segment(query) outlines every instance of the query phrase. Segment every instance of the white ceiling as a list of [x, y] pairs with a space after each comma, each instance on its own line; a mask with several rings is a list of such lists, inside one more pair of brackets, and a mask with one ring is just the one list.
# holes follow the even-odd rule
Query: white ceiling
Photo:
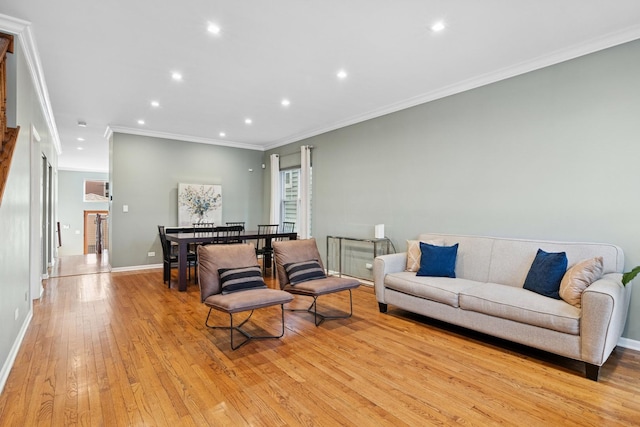
[[[179, 2], [156, 0], [0, 0], [0, 13], [29, 22], [37, 47], [62, 148], [59, 163], [60, 169], [108, 171], [107, 129], [263, 150], [485, 84], [631, 40], [640, 38], [640, 0], [389, 0], [183, 0]], [[435, 34], [429, 27], [438, 20], [446, 22], [446, 30]], [[206, 31], [209, 22], [222, 27], [218, 36]], [[340, 68], [348, 71], [348, 77], [340, 81], [335, 75]], [[172, 81], [171, 72], [182, 72], [183, 82]], [[149, 106], [153, 99], [161, 103], [159, 109]], [[283, 98], [290, 99], [290, 107], [280, 105]], [[79, 119], [88, 123], [86, 128], [77, 127]], [[248, 116], [254, 121], [250, 126], [243, 122]]]

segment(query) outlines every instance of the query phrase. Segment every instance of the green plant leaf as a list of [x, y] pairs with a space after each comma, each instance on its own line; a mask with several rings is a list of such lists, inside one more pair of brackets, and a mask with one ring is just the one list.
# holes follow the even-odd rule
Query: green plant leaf
[[623, 272], [622, 280], [622, 284], [625, 285], [634, 279], [640, 272], [640, 266], [636, 266], [636, 267], [631, 270], [631, 271], [624, 273]]

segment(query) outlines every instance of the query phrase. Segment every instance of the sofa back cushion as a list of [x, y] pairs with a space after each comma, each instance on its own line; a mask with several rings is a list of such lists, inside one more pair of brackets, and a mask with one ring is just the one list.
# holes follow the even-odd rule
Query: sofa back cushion
[[589, 258], [603, 256], [603, 274], [612, 273], [622, 273], [624, 266], [624, 255], [622, 249], [612, 244], [550, 241], [517, 239], [490, 237], [440, 234], [430, 233], [420, 235], [419, 240], [444, 239], [444, 245], [449, 246], [459, 242], [458, 254], [456, 264], [456, 277], [484, 282], [489, 282], [513, 286], [522, 287], [536, 254], [539, 249], [549, 252], [566, 252], [569, 267]]
[[452, 246], [458, 243], [455, 272], [456, 277], [482, 282], [488, 281], [493, 239], [484, 237], [456, 235], [434, 234], [422, 234], [418, 237], [420, 241], [443, 240], [442, 246]]

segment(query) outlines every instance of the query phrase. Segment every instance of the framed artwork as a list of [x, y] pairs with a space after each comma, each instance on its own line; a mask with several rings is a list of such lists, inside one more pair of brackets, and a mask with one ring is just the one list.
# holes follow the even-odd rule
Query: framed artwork
[[222, 220], [222, 190], [221, 185], [214, 185], [192, 184], [178, 183], [178, 226], [190, 226], [194, 223], [210, 223], [221, 224]]

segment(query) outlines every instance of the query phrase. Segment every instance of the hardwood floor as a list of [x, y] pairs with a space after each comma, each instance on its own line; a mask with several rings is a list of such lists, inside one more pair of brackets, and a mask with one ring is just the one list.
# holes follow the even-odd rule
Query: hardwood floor
[[49, 277], [60, 277], [87, 274], [92, 274], [108, 272], [110, 271], [108, 252], [106, 250], [101, 254], [71, 255], [57, 258], [55, 265], [50, 268]]
[[[230, 351], [228, 332], [204, 327], [207, 310], [199, 301], [198, 287], [191, 283], [184, 294], [163, 285], [161, 270], [69, 276], [48, 279], [42, 299], [34, 305], [34, 317], [0, 399], [0, 426], [54, 426], [77, 425], [126, 426], [228, 426], [279, 426], [290, 425], [355, 426], [496, 425], [638, 425], [640, 421], [640, 353], [618, 347], [601, 370], [599, 383], [584, 379], [583, 364], [456, 328], [391, 308], [388, 314], [379, 314], [372, 288], [362, 287], [354, 292], [354, 317], [345, 320], [329, 321], [315, 328], [311, 314], [286, 312], [286, 333], [282, 339], [253, 341], [236, 351]], [[252, 319], [254, 325], [270, 333], [278, 333], [279, 308], [257, 310]], [[332, 306], [347, 310], [347, 295], [322, 297], [320, 307]], [[214, 320], [225, 323], [229, 317], [216, 311]]]

